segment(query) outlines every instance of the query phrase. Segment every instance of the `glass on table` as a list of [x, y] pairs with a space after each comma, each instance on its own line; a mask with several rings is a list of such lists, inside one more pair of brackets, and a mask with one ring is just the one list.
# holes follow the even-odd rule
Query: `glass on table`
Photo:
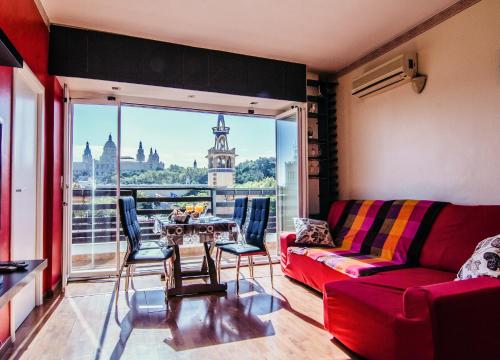
[[199, 214], [201, 215], [204, 211], [205, 206], [203, 204], [199, 203], [194, 207], [194, 211], [195, 211]]
[[231, 228], [232, 238], [232, 240], [238, 242], [239, 244], [239, 239], [240, 239], [239, 235], [240, 231], [239, 232], [239, 227], [237, 224]]

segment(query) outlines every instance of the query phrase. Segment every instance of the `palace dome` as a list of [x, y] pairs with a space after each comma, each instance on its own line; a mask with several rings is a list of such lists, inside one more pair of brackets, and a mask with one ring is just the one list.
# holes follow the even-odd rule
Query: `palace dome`
[[114, 162], [116, 161], [117, 148], [115, 143], [113, 142], [111, 134], [110, 134], [108, 138], [108, 140], [105, 144], [103, 148], [103, 152], [101, 156], [101, 161]]

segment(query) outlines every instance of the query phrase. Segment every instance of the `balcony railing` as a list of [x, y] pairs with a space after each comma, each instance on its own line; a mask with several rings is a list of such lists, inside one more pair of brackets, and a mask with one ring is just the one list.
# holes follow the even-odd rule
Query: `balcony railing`
[[[153, 233], [154, 217], [158, 215], [167, 216], [176, 204], [182, 206], [189, 203], [197, 203], [202, 202], [207, 204], [207, 212], [223, 218], [229, 218], [233, 215], [234, 202], [236, 198], [247, 196], [251, 198], [256, 197], [271, 197], [271, 210], [268, 228], [268, 232], [272, 233], [276, 232], [275, 188], [254, 188], [250, 189], [238, 188], [220, 188], [203, 185], [182, 185], [178, 186], [121, 186], [120, 191], [120, 196], [133, 196], [136, 201], [137, 211], [141, 228], [141, 233], [144, 240], [158, 240], [160, 235]], [[72, 244], [108, 243], [116, 241], [116, 221], [117, 217], [116, 200], [116, 188], [110, 187], [99, 187], [95, 189], [73, 189]]]

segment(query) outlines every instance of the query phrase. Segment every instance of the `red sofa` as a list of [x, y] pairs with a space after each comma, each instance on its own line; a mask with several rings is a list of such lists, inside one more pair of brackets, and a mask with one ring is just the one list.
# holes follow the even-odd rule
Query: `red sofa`
[[[484, 278], [460, 281], [454, 281], [458, 270], [472, 253], [477, 243], [483, 239], [500, 233], [500, 206], [465, 206], [450, 204], [445, 206], [437, 218], [422, 249], [418, 267], [388, 271], [365, 277], [351, 278], [332, 269], [306, 256], [288, 253], [288, 247], [293, 245], [296, 236], [291, 233], [281, 234], [281, 265], [283, 273], [324, 293], [324, 327], [338, 340], [356, 353], [369, 359], [475, 359], [498, 358], [500, 345], [500, 279]], [[337, 223], [347, 202], [338, 200], [332, 205], [328, 219], [331, 228]]]

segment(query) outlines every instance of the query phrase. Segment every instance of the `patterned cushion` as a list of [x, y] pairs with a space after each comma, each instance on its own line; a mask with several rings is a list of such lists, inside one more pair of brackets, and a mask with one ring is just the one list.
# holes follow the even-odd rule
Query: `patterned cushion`
[[500, 234], [481, 241], [476, 247], [474, 252], [462, 267], [459, 272], [456, 280], [460, 280], [476, 278], [483, 276], [489, 276], [495, 278], [500, 279]]
[[293, 219], [296, 230], [296, 238], [295, 243], [305, 245], [319, 245], [323, 246], [336, 247], [330, 234], [328, 223], [326, 221], [310, 219], [306, 218], [295, 218]]

